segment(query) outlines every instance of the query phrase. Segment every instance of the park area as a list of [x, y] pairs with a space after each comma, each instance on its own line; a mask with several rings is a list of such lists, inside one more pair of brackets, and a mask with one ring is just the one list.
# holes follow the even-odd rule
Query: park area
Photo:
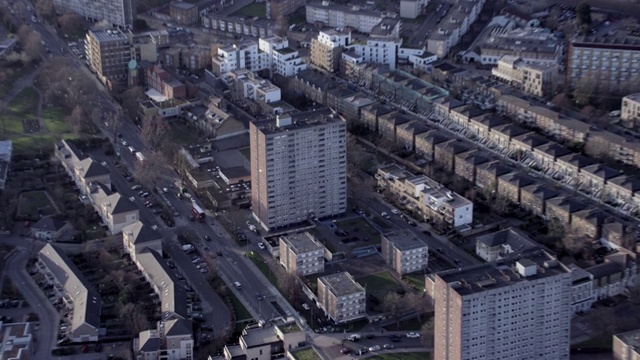
[[57, 107], [42, 108], [40, 102], [40, 95], [34, 87], [27, 87], [15, 96], [8, 104], [8, 111], [4, 111], [0, 116], [0, 127], [4, 140], [12, 140], [15, 154], [36, 155], [46, 152], [50, 152], [55, 141], [62, 138], [71, 138], [75, 137], [70, 128], [65, 122], [62, 109]]
[[42, 217], [56, 214], [58, 211], [53, 201], [47, 192], [41, 190], [39, 191], [33, 191], [21, 193], [19, 196], [18, 216], [36, 221]]

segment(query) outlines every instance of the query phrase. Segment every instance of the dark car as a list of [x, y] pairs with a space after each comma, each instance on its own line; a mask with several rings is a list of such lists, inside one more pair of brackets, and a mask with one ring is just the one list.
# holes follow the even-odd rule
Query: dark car
[[207, 241], [211, 241], [212, 240], [210, 236], [206, 235], [205, 234], [204, 239]]
[[350, 354], [354, 351], [351, 348], [345, 347], [341, 349], [341, 353], [344, 354]]
[[375, 339], [376, 337], [376, 335], [374, 334], [365, 334], [364, 337], [366, 339]]

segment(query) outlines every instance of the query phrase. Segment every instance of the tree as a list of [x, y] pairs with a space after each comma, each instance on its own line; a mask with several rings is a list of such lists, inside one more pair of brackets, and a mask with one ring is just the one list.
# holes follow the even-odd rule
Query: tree
[[597, 117], [598, 113], [598, 109], [597, 109], [592, 105], [586, 105], [581, 111], [581, 115], [582, 115], [588, 118], [592, 118]]
[[81, 33], [85, 31], [84, 22], [83, 17], [75, 13], [67, 13], [58, 18], [57, 23], [60, 29], [63, 34], [68, 34]]
[[577, 19], [579, 25], [590, 25], [592, 21], [591, 14], [591, 8], [589, 4], [585, 2], [581, 2], [576, 8], [576, 21]]
[[145, 31], [149, 29], [149, 25], [147, 23], [144, 19], [138, 19], [135, 19], [133, 24], [136, 31]]
[[133, 176], [139, 183], [147, 187], [151, 188], [155, 188], [160, 175], [161, 171], [165, 165], [164, 159], [158, 154], [153, 153], [151, 154], [147, 154], [144, 162], [137, 161], [135, 167]]
[[576, 103], [581, 106], [585, 106], [590, 104], [596, 95], [597, 89], [597, 83], [593, 79], [592, 74], [586, 74], [577, 81], [573, 94], [574, 99]]
[[431, 306], [424, 293], [408, 293], [403, 296], [404, 302], [408, 308], [416, 311], [419, 322], [422, 322], [422, 315], [428, 312], [433, 311], [433, 307]]
[[169, 130], [169, 126], [167, 122], [162, 116], [156, 115], [157, 116], [143, 118], [141, 134], [144, 142], [151, 150], [157, 153], [164, 142], [166, 136]]
[[275, 33], [280, 36], [286, 36], [288, 32], [289, 28], [289, 22], [286, 16], [279, 16], [276, 20], [276, 29]]
[[421, 340], [424, 345], [428, 347], [429, 347], [433, 346], [435, 331], [434, 326], [435, 326], [433, 317], [431, 317], [428, 321], [423, 324], [421, 328]]
[[131, 303], [126, 303], [120, 310], [120, 318], [125, 320], [125, 327], [129, 330], [130, 334], [135, 335], [142, 331], [149, 329], [149, 322], [145, 315], [145, 310], [142, 306]]
[[112, 134], [113, 138], [113, 142], [115, 142], [117, 134], [120, 129], [121, 125], [123, 121], [123, 115], [121, 107], [116, 107], [116, 111], [107, 113], [105, 117], [107, 130]]
[[139, 101], [144, 95], [144, 89], [140, 86], [135, 86], [128, 89], [121, 94], [122, 102], [121, 104], [123, 111], [129, 118], [134, 119], [136, 118], [138, 113], [140, 101]]
[[559, 93], [553, 97], [552, 102], [554, 105], [564, 109], [570, 109], [572, 106], [572, 102], [568, 95], [565, 93]]
[[285, 296], [290, 303], [296, 303], [299, 298], [301, 294], [301, 288], [295, 275], [287, 273], [285, 277], [280, 279], [282, 288], [284, 291], [283, 295]]
[[552, 8], [549, 12], [549, 14], [546, 19], [545, 22], [546, 27], [553, 30], [557, 30], [557, 28], [560, 22], [559, 21], [560, 15], [561, 17], [561, 12], [560, 8], [556, 6]]
[[70, 115], [66, 117], [66, 121], [71, 127], [73, 131], [76, 135], [79, 135], [84, 127], [84, 123], [87, 119], [86, 115], [84, 111], [80, 106], [76, 105], [73, 109]]
[[388, 292], [383, 300], [382, 305], [385, 312], [389, 313], [390, 316], [396, 320], [396, 326], [399, 326], [400, 319], [399, 317], [402, 309], [401, 306], [401, 296], [395, 292]]
[[38, 13], [41, 17], [50, 18], [55, 15], [55, 11], [52, 0], [36, 0], [35, 3], [35, 8]]

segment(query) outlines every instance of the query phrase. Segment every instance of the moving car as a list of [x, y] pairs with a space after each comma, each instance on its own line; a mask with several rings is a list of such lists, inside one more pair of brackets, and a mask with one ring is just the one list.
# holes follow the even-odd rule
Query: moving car
[[263, 250], [265, 249], [265, 245], [261, 242], [259, 242], [258, 245], [259, 249]]
[[393, 349], [396, 347], [392, 344], [384, 344], [383, 347], [385, 349]]
[[368, 349], [370, 352], [377, 351], [381, 349], [380, 345], [374, 345], [368, 348]]
[[418, 333], [414, 332], [410, 332], [406, 334], [406, 337], [409, 338], [419, 338], [422, 336]]

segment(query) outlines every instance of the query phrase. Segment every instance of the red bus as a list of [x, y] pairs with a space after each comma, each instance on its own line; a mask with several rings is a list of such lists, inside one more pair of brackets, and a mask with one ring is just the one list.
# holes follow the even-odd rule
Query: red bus
[[201, 207], [194, 202], [193, 201], [192, 208], [192, 212], [195, 218], [196, 219], [200, 222], [204, 222], [205, 218], [205, 213]]

